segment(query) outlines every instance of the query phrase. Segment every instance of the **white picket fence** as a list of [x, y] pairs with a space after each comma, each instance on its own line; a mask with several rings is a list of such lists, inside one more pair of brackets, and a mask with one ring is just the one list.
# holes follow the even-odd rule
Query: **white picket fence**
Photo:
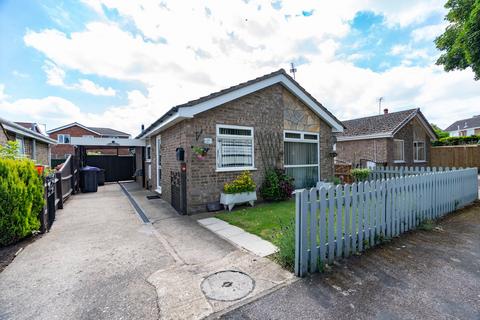
[[297, 276], [303, 276], [308, 272], [317, 272], [323, 263], [331, 263], [335, 258], [346, 257], [353, 253], [360, 252], [390, 238], [415, 228], [427, 219], [435, 219], [475, 201], [478, 197], [477, 168], [453, 170], [434, 170], [419, 172], [415, 175], [406, 175], [388, 179], [334, 186], [314, 188], [307, 190], [297, 190], [296, 195], [296, 229], [295, 272]]
[[433, 172], [445, 171], [456, 170], [456, 168], [442, 167], [405, 167], [407, 166], [395, 167], [388, 166], [384, 167], [374, 167], [368, 179], [369, 181], [376, 180], [386, 179], [400, 177], [411, 175], [424, 174], [424, 173]]

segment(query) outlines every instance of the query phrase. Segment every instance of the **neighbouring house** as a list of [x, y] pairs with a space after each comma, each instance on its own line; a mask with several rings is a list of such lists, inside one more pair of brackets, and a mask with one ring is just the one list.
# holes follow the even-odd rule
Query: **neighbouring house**
[[312, 187], [320, 180], [330, 180], [333, 175], [333, 151], [334, 133], [342, 132], [344, 128], [341, 122], [282, 69], [272, 73], [186, 103], [174, 107], [143, 131], [137, 138], [146, 140], [145, 160], [143, 164], [137, 162], [137, 168], [143, 167], [147, 176], [145, 186], [157, 192], [178, 211], [188, 214], [206, 211], [208, 203], [218, 202], [224, 183], [232, 181], [238, 174], [245, 170], [250, 171], [259, 189], [264, 180], [265, 170], [269, 168], [284, 167], [287, 173], [295, 178], [296, 188]]
[[443, 131], [449, 132], [450, 136], [456, 137], [461, 136], [467, 136], [476, 135], [480, 136], [480, 115], [476, 115], [467, 119], [459, 120], [455, 122], [449, 126]]
[[56, 141], [49, 138], [48, 136], [44, 135], [37, 124], [23, 122], [19, 123], [12, 122], [2, 118], [0, 118], [0, 122], [1, 126], [0, 131], [0, 144], [4, 145], [8, 141], [17, 141], [19, 146], [19, 153], [33, 160], [37, 164], [48, 166], [50, 166], [51, 153], [51, 149], [56, 143]]
[[[65, 125], [47, 131], [47, 132], [51, 138], [57, 141], [57, 145], [52, 148], [52, 159], [66, 159], [67, 156], [71, 154], [75, 154], [74, 146], [71, 143], [71, 137], [98, 138], [127, 139], [131, 136], [130, 134], [109, 128], [95, 127], [88, 127], [76, 122]], [[89, 149], [89, 152], [94, 154], [109, 155], [131, 155], [128, 147], [122, 147], [124, 148]]]
[[346, 128], [342, 133], [338, 134], [336, 145], [337, 161], [350, 163], [356, 166], [376, 163], [391, 166], [428, 166], [430, 162], [430, 154], [431, 140], [437, 140], [435, 132], [419, 108], [389, 113], [387, 108], [383, 114], [379, 115], [343, 121]]

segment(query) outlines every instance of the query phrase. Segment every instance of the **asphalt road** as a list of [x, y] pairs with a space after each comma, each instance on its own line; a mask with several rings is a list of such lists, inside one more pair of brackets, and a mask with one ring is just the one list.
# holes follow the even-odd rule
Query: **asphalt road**
[[222, 319], [476, 319], [480, 319], [480, 203], [450, 215], [440, 222], [437, 228], [431, 231], [418, 231], [409, 233], [386, 244], [371, 250], [360, 256], [351, 257], [335, 265], [325, 273], [305, 278], [291, 285], [224, 315]]

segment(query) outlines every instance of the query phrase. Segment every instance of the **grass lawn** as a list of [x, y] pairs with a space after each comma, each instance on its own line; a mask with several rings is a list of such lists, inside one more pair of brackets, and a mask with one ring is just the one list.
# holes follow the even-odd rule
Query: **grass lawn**
[[277, 230], [282, 226], [288, 225], [292, 221], [295, 219], [295, 199], [285, 201], [259, 204], [254, 207], [246, 207], [236, 211], [220, 213], [216, 215], [216, 217], [241, 228], [246, 231], [257, 235], [268, 241], [272, 241], [272, 238]]

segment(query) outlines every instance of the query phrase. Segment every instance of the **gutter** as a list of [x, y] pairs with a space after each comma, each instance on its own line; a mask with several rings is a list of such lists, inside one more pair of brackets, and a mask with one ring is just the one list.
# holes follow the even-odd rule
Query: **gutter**
[[24, 127], [19, 125], [0, 117], [0, 123], [2, 124], [2, 128], [4, 128], [4, 130], [13, 132], [19, 134], [23, 136], [29, 137], [34, 139], [39, 140], [48, 144], [57, 144], [57, 141], [54, 140], [48, 137], [41, 134], [35, 132], [29, 129], [24, 128]]

